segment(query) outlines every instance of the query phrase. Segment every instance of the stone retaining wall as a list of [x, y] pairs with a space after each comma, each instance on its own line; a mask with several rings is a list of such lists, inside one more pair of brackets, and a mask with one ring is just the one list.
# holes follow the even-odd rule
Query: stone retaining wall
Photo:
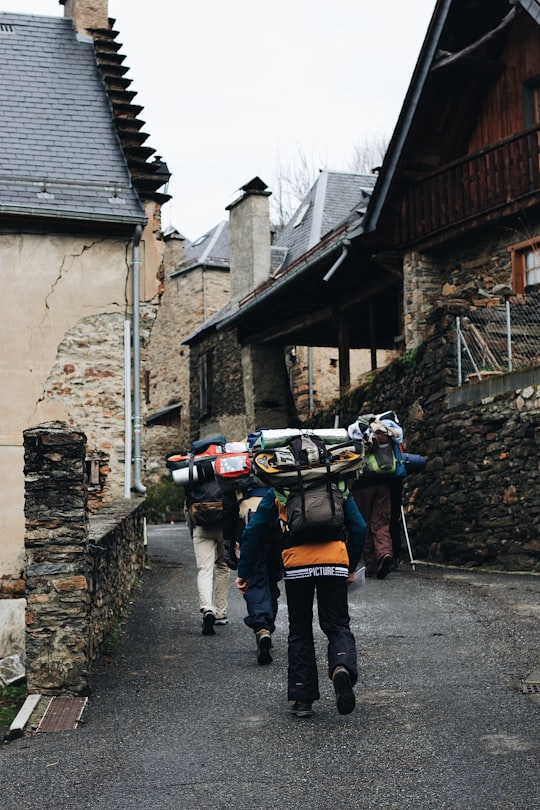
[[27, 683], [28, 693], [87, 695], [92, 664], [106, 635], [113, 630], [127, 603], [132, 588], [143, 569], [145, 557], [144, 530], [144, 499], [112, 503], [90, 516], [85, 474], [86, 438], [83, 433], [60, 422], [44, 424], [24, 432], [25, 459], [26, 635]]

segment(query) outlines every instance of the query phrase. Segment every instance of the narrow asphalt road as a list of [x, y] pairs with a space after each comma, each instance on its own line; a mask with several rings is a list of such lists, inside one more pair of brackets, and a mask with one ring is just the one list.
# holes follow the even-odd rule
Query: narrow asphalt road
[[404, 564], [384, 581], [372, 580], [350, 595], [350, 611], [360, 659], [357, 707], [352, 716], [337, 715], [332, 687], [325, 674], [325, 638], [316, 630], [322, 696], [311, 719], [293, 717], [286, 699], [286, 603], [282, 595], [272, 665], [257, 665], [252, 633], [243, 625], [244, 605], [231, 576], [229, 626], [218, 627], [214, 637], [202, 637], [196, 598], [194, 556], [185, 525], [149, 527], [148, 568], [124, 624], [121, 644], [98, 666], [83, 721], [75, 731], [33, 734], [0, 747], [0, 810], [230, 810], [333, 810], [337, 808], [416, 810], [529, 810], [540, 806], [540, 695], [523, 693], [522, 681], [540, 668], [540, 576], [476, 573]]

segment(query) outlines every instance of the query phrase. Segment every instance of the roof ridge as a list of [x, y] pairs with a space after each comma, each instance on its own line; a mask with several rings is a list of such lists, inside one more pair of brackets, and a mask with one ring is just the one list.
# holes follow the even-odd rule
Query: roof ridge
[[328, 170], [321, 170], [315, 185], [315, 195], [311, 220], [310, 232], [307, 245], [308, 250], [320, 241], [328, 183], [328, 178], [329, 174]]
[[201, 264], [205, 262], [210, 254], [218, 239], [222, 232], [225, 225], [225, 220], [222, 220], [215, 228], [207, 246], [200, 256], [199, 261]]

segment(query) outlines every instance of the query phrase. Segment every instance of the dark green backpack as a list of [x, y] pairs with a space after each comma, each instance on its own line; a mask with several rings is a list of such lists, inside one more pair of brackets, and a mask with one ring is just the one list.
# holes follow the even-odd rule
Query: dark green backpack
[[286, 500], [285, 509], [287, 516], [287, 521], [283, 538], [285, 547], [307, 543], [323, 542], [337, 540], [344, 540], [346, 536], [345, 529], [343, 495], [339, 484], [325, 478], [290, 490]]

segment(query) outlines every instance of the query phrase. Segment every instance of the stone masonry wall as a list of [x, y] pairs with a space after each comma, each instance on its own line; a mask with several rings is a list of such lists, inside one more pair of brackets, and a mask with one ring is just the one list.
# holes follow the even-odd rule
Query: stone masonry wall
[[26, 632], [27, 683], [29, 693], [82, 695], [88, 692], [91, 668], [103, 639], [110, 633], [126, 604], [131, 590], [143, 567], [145, 557], [143, 528], [144, 500], [113, 503], [89, 520], [85, 474], [86, 438], [82, 432], [61, 422], [43, 424], [24, 432], [25, 464]]
[[146, 431], [145, 442], [148, 481], [152, 483], [157, 481], [167, 472], [164, 461], [166, 454], [188, 448], [191, 440], [190, 409], [198, 410], [198, 397], [191, 402], [190, 395], [190, 347], [182, 344], [182, 340], [199, 327], [205, 319], [215, 314], [229, 299], [229, 273], [222, 270], [204, 270], [197, 268], [171, 276], [165, 273], [163, 294], [159, 311], [152, 331], [147, 368], [148, 372], [147, 407], [150, 414], [179, 401], [182, 407], [179, 427], [156, 425]]
[[405, 328], [405, 345], [408, 350], [416, 348], [426, 339], [427, 320], [431, 312], [443, 302], [454, 298], [472, 300], [479, 289], [489, 291], [498, 285], [512, 285], [511, 247], [531, 239], [540, 232], [540, 221], [537, 215], [528, 215], [526, 219], [520, 216], [502, 224], [496, 229], [490, 229], [461, 238], [458, 243], [450, 243], [445, 247], [429, 253], [411, 252], [404, 257], [403, 266]]
[[[206, 435], [223, 433], [229, 442], [242, 439], [251, 429], [247, 422], [244, 398], [243, 373], [240, 351], [234, 330], [222, 332], [212, 332], [191, 348], [191, 441]], [[204, 352], [210, 352], [213, 359], [211, 402], [211, 410], [208, 416], [201, 420], [199, 405], [199, 359]]]

